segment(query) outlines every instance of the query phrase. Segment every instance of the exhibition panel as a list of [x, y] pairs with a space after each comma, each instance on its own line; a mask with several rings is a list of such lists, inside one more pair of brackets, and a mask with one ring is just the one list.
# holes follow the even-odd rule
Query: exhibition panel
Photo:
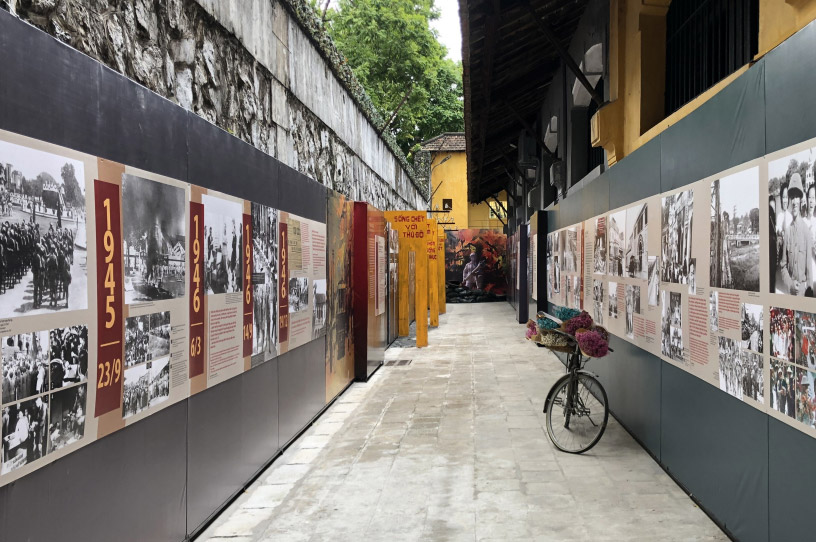
[[[739, 540], [785, 540], [809, 534], [805, 511], [778, 503], [807, 501], [809, 481], [794, 458], [812, 455], [816, 433], [816, 317], [812, 299], [816, 285], [816, 257], [813, 250], [816, 219], [816, 129], [799, 97], [816, 82], [793, 58], [809, 58], [816, 27], [813, 23], [745, 71], [709, 101], [562, 202], [549, 215], [551, 226], [547, 240], [547, 290], [549, 303], [583, 308], [614, 335], [614, 354], [589, 364], [605, 385], [613, 413], [718, 523]], [[584, 293], [576, 298], [567, 259], [581, 259], [576, 272]], [[583, 249], [568, 236], [583, 229]]]

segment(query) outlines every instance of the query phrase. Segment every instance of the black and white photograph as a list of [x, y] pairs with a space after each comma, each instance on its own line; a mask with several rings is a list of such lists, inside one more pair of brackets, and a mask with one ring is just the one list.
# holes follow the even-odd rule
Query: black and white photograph
[[793, 362], [794, 360], [794, 342], [795, 334], [794, 311], [789, 309], [770, 307], [770, 324], [771, 356]]
[[657, 256], [648, 256], [648, 305], [650, 306], [657, 307], [659, 303], [659, 269], [657, 263]]
[[764, 404], [765, 400], [764, 383], [764, 359], [762, 355], [758, 353], [745, 350], [741, 350], [741, 358], [744, 372], [743, 389], [743, 396]]
[[661, 265], [661, 281], [678, 284], [688, 284], [691, 267], [692, 242], [693, 190], [689, 190], [662, 198]]
[[581, 281], [580, 277], [576, 275], [572, 277], [572, 296], [573, 294], [572, 302], [572, 306], [577, 309], [581, 309], [582, 290], [581, 285]]
[[26, 401], [5, 406], [2, 410], [2, 466], [0, 474], [6, 474], [35, 461], [47, 455], [47, 445], [48, 395], [43, 395]]
[[169, 356], [150, 363], [149, 376], [149, 406], [152, 407], [165, 401], [169, 398], [170, 392], [170, 358]]
[[5, 404], [25, 399], [29, 397], [47, 392], [50, 388], [49, 367], [50, 355], [49, 335], [48, 330], [7, 336], [2, 338], [2, 389], [1, 402]]
[[626, 225], [625, 234], [626, 238], [624, 262], [627, 277], [647, 280], [648, 259], [647, 252], [648, 243], [647, 214], [647, 204], [644, 203], [627, 209], [626, 212]]
[[711, 290], [709, 296], [709, 316], [710, 330], [713, 332], [717, 332], [719, 329], [719, 297], [718, 292]]
[[610, 282], [609, 287], [608, 311], [611, 319], [617, 319], [618, 313], [617, 299], [618, 293], [618, 283]]
[[595, 236], [593, 252], [594, 273], [599, 274], [606, 274], [607, 258], [607, 217], [599, 217], [596, 219], [595, 230]]
[[623, 277], [624, 275], [626, 216], [626, 211], [623, 210], [609, 215], [607, 236], [608, 248], [608, 262], [607, 269], [608, 274], [612, 276]]
[[52, 394], [50, 398], [49, 412], [48, 453], [55, 451], [81, 440], [84, 436], [87, 398], [87, 385], [83, 385], [70, 387]]
[[743, 303], [740, 307], [741, 319], [741, 348], [759, 353], [763, 353], [763, 337], [764, 331], [763, 318], [763, 305]]
[[603, 325], [603, 319], [604, 313], [603, 309], [604, 289], [604, 282], [601, 280], [593, 280], [593, 320], [598, 325]]
[[625, 329], [627, 337], [634, 338], [634, 314], [641, 314], [640, 299], [641, 288], [637, 285], [625, 284]]
[[568, 228], [566, 231], [566, 243], [563, 254], [564, 271], [568, 273], [573, 273], [579, 271], [580, 261], [580, 257], [578, 245], [578, 233], [576, 228]]
[[682, 318], [682, 297], [680, 293], [674, 292], [669, 292], [665, 290], [661, 292], [661, 351], [663, 355], [681, 363], [685, 363], [684, 356]]
[[50, 334], [51, 359], [50, 364], [50, 379], [52, 391], [60, 388], [87, 381], [88, 377], [88, 330], [85, 324], [52, 330]]
[[124, 373], [123, 392], [123, 418], [127, 418], [139, 413], [148, 408], [150, 401], [150, 362], [126, 369]]
[[253, 271], [252, 275], [253, 297], [253, 327], [254, 325], [252, 363], [253, 367], [276, 356], [278, 305], [278, 228], [279, 210], [252, 202]]
[[729, 338], [719, 336], [718, 339], [719, 381], [720, 389], [735, 397], [742, 399], [743, 395], [743, 369], [739, 353], [739, 348], [737, 342]]
[[149, 343], [150, 315], [131, 316], [125, 320], [125, 367], [130, 367], [144, 362], [149, 361]]
[[170, 350], [171, 316], [170, 311], [163, 311], [156, 313], [150, 314], [149, 342], [148, 346], [150, 359], [155, 360], [165, 356], [169, 356]]
[[88, 307], [86, 212], [86, 194], [84, 164], [80, 161], [4, 141], [0, 141], [0, 236], [0, 318], [6, 318], [48, 313], [59, 311], [84, 309]]
[[813, 371], [816, 371], [816, 314], [800, 311], [796, 311], [795, 316], [795, 362], [800, 365], [808, 368]]
[[561, 275], [559, 261], [559, 257], [557, 254], [553, 259], [553, 266], [554, 280], [553, 284], [555, 293], [560, 293]]
[[769, 226], [770, 292], [780, 294], [813, 297], [816, 272], [816, 252], [813, 248], [816, 237], [816, 184], [813, 179], [816, 166], [816, 149], [810, 148], [770, 162], [768, 166], [768, 187], [770, 211]]
[[305, 277], [294, 277], [289, 279], [289, 312], [294, 313], [299, 312], [308, 308], [309, 300], [309, 280]]
[[782, 361], [771, 358], [770, 363], [770, 394], [771, 408], [791, 418], [795, 418], [796, 386], [796, 375], [793, 366]]
[[243, 208], [240, 203], [204, 194], [201, 198], [204, 208], [205, 262], [205, 282], [207, 294], [217, 294], [242, 292], [242, 259], [241, 254], [243, 222]]
[[711, 185], [711, 233], [710, 256], [710, 283], [711, 287], [759, 292], [759, 168], [755, 167], [713, 181]]
[[314, 339], [325, 335], [326, 331], [327, 307], [327, 283], [326, 279], [313, 280], [313, 289], [312, 293], [313, 307], [313, 316], [312, 320], [313, 328], [312, 338]]
[[696, 295], [696, 258], [691, 258], [689, 264], [688, 284], [689, 290], [690, 295]]
[[571, 277], [567, 276], [564, 276], [564, 298], [566, 307], [571, 307], [573, 298], [572, 295], [572, 284]]
[[809, 427], [813, 428], [816, 421], [814, 417], [814, 412], [816, 409], [816, 397], [814, 393], [814, 377], [816, 377], [816, 373], [798, 367], [795, 369], [796, 379], [796, 391], [795, 395], [796, 419], [801, 423]]
[[125, 300], [126, 304], [179, 298], [185, 295], [186, 246], [185, 241], [185, 192], [183, 188], [126, 174], [122, 175], [122, 202], [124, 279]]

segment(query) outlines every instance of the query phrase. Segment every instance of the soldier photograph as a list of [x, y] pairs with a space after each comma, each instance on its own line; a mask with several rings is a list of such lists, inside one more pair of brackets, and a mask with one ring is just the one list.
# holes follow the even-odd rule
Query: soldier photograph
[[815, 149], [810, 148], [770, 162], [768, 166], [768, 188], [771, 217], [769, 222], [770, 236], [770, 259], [771, 265], [770, 292], [780, 294], [813, 297], [816, 278], [816, 248], [813, 243], [816, 238], [816, 184], [814, 184]]
[[252, 281], [253, 295], [253, 336], [252, 367], [267, 361], [276, 355], [278, 304], [278, 267], [277, 263], [278, 251], [278, 210], [252, 202], [252, 223], [253, 263]]
[[125, 174], [122, 177], [122, 210], [125, 302], [130, 303], [179, 298], [185, 295], [185, 281], [186, 251], [185, 236], [186, 200], [184, 188]]
[[5, 404], [25, 399], [29, 397], [47, 392], [50, 388], [49, 367], [50, 348], [48, 331], [41, 331], [2, 337], [2, 393], [0, 400]]
[[50, 398], [49, 430], [48, 453], [58, 450], [82, 439], [84, 435], [86, 408], [87, 384], [78, 386], [73, 386], [52, 394]]
[[0, 183], [0, 201], [2, 208], [0, 219], [0, 318], [88, 308], [85, 179], [83, 162], [7, 142], [0, 141], [0, 169], [3, 173]]

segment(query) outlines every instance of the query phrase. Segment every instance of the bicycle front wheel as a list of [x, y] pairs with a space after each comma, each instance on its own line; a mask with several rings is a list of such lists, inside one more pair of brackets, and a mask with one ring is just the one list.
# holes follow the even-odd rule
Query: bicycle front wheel
[[565, 452], [578, 454], [588, 451], [599, 441], [605, 430], [608, 420], [608, 406], [606, 392], [598, 380], [588, 374], [580, 373], [574, 376], [568, 374], [555, 383], [546, 415], [546, 426], [549, 437], [557, 448]]

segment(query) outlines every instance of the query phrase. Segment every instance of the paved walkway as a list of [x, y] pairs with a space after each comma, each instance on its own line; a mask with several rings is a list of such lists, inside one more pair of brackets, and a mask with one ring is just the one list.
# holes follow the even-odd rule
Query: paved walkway
[[283, 541], [371, 541], [584, 540], [651, 541], [728, 540], [708, 518], [612, 418], [600, 443], [589, 453], [578, 457], [558, 452], [547, 439], [541, 408], [547, 389], [565, 370], [553, 355], [524, 341], [522, 326], [513, 323], [512, 309], [505, 303], [474, 305], [450, 305], [438, 328], [430, 332], [428, 349], [390, 348], [386, 359], [413, 360], [407, 365], [381, 368], [368, 384], [354, 384], [265, 474], [198, 539], [216, 542]]

